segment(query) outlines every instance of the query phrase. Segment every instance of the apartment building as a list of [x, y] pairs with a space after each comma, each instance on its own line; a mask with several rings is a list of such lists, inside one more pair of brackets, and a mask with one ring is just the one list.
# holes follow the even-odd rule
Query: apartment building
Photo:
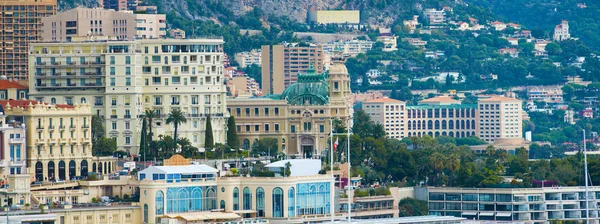
[[430, 24], [442, 24], [446, 22], [446, 12], [444, 9], [438, 10], [434, 8], [428, 8], [430, 9], [425, 9], [423, 12], [424, 17], [428, 20]]
[[174, 127], [165, 123], [168, 114], [173, 108], [181, 109], [185, 114], [187, 122], [179, 126], [178, 137], [189, 139], [193, 146], [200, 148], [204, 145], [204, 129], [210, 115], [215, 142], [224, 142], [226, 121], [229, 116], [225, 109], [225, 96], [226, 90], [223, 78], [223, 39], [142, 39], [130, 41], [89, 41], [85, 42], [75, 41], [68, 43], [38, 43], [31, 46], [30, 79], [30, 94], [32, 99], [45, 102], [73, 105], [77, 103], [92, 103], [92, 113], [103, 117], [105, 121], [106, 137], [116, 138], [119, 149], [134, 154], [138, 154], [141, 129], [140, 116], [149, 108], [159, 113], [159, 117], [153, 121], [154, 140], [160, 135], [173, 135]]
[[573, 221], [578, 222], [585, 221], [587, 206], [589, 210], [590, 223], [597, 223], [600, 215], [600, 187], [590, 187], [586, 202], [586, 192], [584, 187], [555, 187], [533, 188], [464, 188], [444, 188], [428, 187], [427, 198], [429, 205], [429, 214], [433, 215], [462, 217], [472, 220], [480, 220], [506, 222], [533, 223], [547, 223], [551, 220]]
[[21, 136], [26, 144], [27, 173], [31, 175], [32, 181], [69, 180], [76, 176], [86, 176], [88, 172], [96, 171], [96, 163], [101, 163], [105, 165], [102, 173], [108, 173], [115, 170], [115, 158], [98, 157], [94, 158], [92, 154], [91, 135], [90, 125], [91, 121], [91, 108], [88, 104], [74, 105], [52, 105], [30, 100], [0, 100], [0, 102], [9, 121], [13, 125], [25, 124], [26, 134]]
[[522, 138], [521, 126], [523, 118], [521, 105], [522, 101], [512, 98], [496, 96], [481, 100], [476, 104], [462, 104], [461, 101], [455, 100], [448, 96], [439, 96], [419, 101], [418, 105], [407, 105], [403, 102], [387, 98], [374, 99], [363, 103], [363, 109], [374, 121], [384, 125], [388, 137], [399, 139], [415, 136], [420, 137], [427, 135], [434, 137], [441, 136], [447, 136], [461, 138], [472, 136], [477, 136], [489, 143], [494, 143], [499, 140], [503, 142], [520, 142]]
[[310, 10], [307, 17], [309, 23], [318, 24], [326, 24], [347, 25], [358, 25], [360, 22], [360, 10]]
[[236, 53], [234, 57], [240, 68], [244, 68], [253, 64], [260, 66], [261, 64], [261, 51], [260, 49], [258, 50], [254, 49], [248, 52], [242, 52]]
[[281, 94], [285, 88], [298, 81], [298, 74], [306, 72], [313, 68], [318, 73], [324, 72], [324, 56], [322, 47], [317, 45], [311, 44], [287, 43], [282, 45], [262, 45], [261, 50], [262, 87], [264, 93], [269, 94]]
[[559, 87], [544, 88], [542, 87], [535, 87], [527, 90], [527, 95], [530, 100], [537, 101], [541, 101], [549, 103], [556, 102], [563, 102], [563, 92], [561, 88]]
[[553, 39], [556, 41], [562, 41], [567, 40], [571, 38], [571, 36], [569, 32], [569, 28], [568, 21], [564, 20], [560, 24], [555, 27], [554, 32]]
[[184, 39], [186, 38], [186, 34], [184, 30], [180, 29], [170, 29], [169, 31], [168, 29], [169, 36], [175, 39]]
[[118, 11], [95, 8], [82, 8], [80, 7], [58, 13], [42, 20], [42, 39], [46, 42], [59, 42], [72, 41], [72, 37], [87, 36], [104, 36], [115, 37], [120, 40], [132, 40], [135, 38], [151, 39], [156, 38], [164, 38], [166, 35], [166, 18], [164, 14], [134, 14], [130, 11]]
[[26, 158], [27, 160], [25, 142], [26, 136], [25, 125], [22, 123], [9, 121], [1, 105], [0, 106], [0, 173], [3, 177], [7, 177], [8, 175], [21, 174], [26, 174]]
[[57, 0], [1, 0], [0, 4], [0, 31], [0, 74], [18, 80], [27, 80], [28, 76], [28, 47], [29, 43], [41, 40], [42, 34], [42, 28], [40, 25], [42, 18], [55, 14], [57, 9]]
[[374, 43], [373, 41], [365, 40], [358, 40], [353, 40], [339, 41], [329, 42], [322, 44], [323, 52], [328, 54], [332, 54], [337, 51], [338, 51], [345, 56], [350, 56], [354, 57], [361, 53], [365, 53], [371, 49]]
[[99, 0], [98, 2], [100, 6], [101, 7], [105, 9], [110, 9], [116, 11], [121, 11], [132, 10], [130, 11], [136, 10], [136, 8], [138, 4], [138, 0]]
[[499, 139], [522, 139], [523, 136], [522, 131], [522, 101], [517, 99], [500, 96], [495, 96], [489, 98], [483, 99], [478, 102], [478, 129], [479, 131], [478, 136], [484, 141], [492, 143]]
[[402, 139], [405, 135], [404, 131], [405, 127], [404, 126], [406, 106], [405, 102], [388, 98], [380, 98], [378, 99], [370, 100], [363, 103], [363, 109], [371, 118], [375, 122], [384, 125], [386, 132], [387, 137], [389, 138]]

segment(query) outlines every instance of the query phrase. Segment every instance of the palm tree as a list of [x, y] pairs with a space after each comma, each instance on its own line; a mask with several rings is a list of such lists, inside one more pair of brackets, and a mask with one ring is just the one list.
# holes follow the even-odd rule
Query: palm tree
[[158, 145], [158, 149], [159, 147], [163, 153], [162, 157], [163, 156], [165, 158], [172, 154], [172, 150], [173, 152], [177, 147], [176, 143], [172, 137], [167, 135], [159, 135]]
[[[146, 120], [148, 130], [147, 135], [147, 141], [149, 145], [147, 146], [149, 150], [149, 148], [150, 144], [154, 141], [152, 140], [153, 136], [152, 128], [153, 124], [153, 119], [158, 117], [158, 115], [159, 115], [157, 111], [153, 109], [146, 109], [146, 110], [142, 116], [143, 117], [141, 118]], [[158, 156], [158, 149], [155, 148], [154, 151], [154, 158], [156, 159]]]
[[372, 133], [371, 133], [374, 138], [384, 138], [386, 136], [385, 129], [383, 125], [379, 123], [376, 123], [372, 128]]
[[174, 126], [174, 136], [173, 138], [176, 143], [177, 141], [177, 137], [178, 129], [179, 125], [187, 122], [186, 118], [185, 118], [184, 114], [180, 109], [176, 108], [171, 110], [166, 121], [166, 124], [173, 124]]
[[450, 156], [446, 159], [448, 159], [447, 163], [447, 167], [450, 171], [450, 178], [449, 176], [450, 182], [450, 186], [454, 185], [453, 184], [453, 180], [454, 172], [460, 169], [460, 163], [461, 161], [460, 156], [458, 152], [454, 152], [450, 154]]
[[444, 164], [445, 160], [444, 155], [438, 152], [434, 152], [430, 157], [430, 164], [437, 173], [438, 176], [444, 168]]

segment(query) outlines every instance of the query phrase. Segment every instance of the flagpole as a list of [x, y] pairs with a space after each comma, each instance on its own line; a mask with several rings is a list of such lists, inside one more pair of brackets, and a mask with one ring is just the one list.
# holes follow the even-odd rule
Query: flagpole
[[347, 179], [348, 193], [348, 223], [351, 223], [351, 212], [352, 198], [350, 193], [351, 189], [351, 176], [350, 171], [351, 173], [350, 153], [350, 118], [348, 118], [347, 124], [348, 122], [347, 129], [347, 163], [348, 171], [347, 175], [348, 175]]
[[330, 119], [330, 160], [331, 176], [332, 180], [330, 186], [330, 204], [331, 221], [333, 224], [334, 220], [334, 204], [335, 182], [333, 164], [333, 119]]

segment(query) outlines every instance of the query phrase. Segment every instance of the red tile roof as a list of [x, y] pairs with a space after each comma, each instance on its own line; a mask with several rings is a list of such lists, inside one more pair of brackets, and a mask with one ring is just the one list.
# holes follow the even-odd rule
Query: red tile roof
[[19, 89], [28, 89], [28, 87], [22, 85], [17, 82], [16, 82], [9, 80], [0, 80], [0, 89], [2, 89], [2, 90], [14, 88]]
[[366, 101], [368, 103], [405, 103], [402, 101], [393, 99], [385, 97], [384, 98], [380, 98]]
[[[30, 104], [33, 105], [40, 103], [44, 105], [48, 105], [49, 107], [49, 104], [41, 102], [34, 100], [14, 100], [10, 99], [12, 100], [0, 100], [0, 105], [2, 105], [5, 109], [7, 104], [10, 104], [11, 107], [17, 107], [28, 108]], [[58, 108], [73, 108], [75, 107], [70, 105], [64, 104], [56, 104], [58, 105], [54, 105]]]

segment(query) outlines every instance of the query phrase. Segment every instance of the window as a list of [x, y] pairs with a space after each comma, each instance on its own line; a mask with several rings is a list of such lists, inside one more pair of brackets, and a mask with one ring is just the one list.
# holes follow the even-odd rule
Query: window
[[116, 84], [116, 79], [113, 77], [111, 77], [110, 80], [110, 86], [115, 86]]
[[245, 187], [243, 191], [243, 210], [251, 210], [252, 208], [252, 194], [249, 188], [247, 187]]
[[131, 137], [127, 136], [126, 138], [125, 136], [125, 143], [126, 145], [130, 145], [131, 143]]
[[131, 86], [131, 78], [130, 77], [126, 77], [125, 80], [125, 85], [127, 86]]
[[292, 133], [296, 133], [296, 126], [295, 125], [291, 125], [290, 128], [290, 132]]
[[283, 190], [280, 188], [278, 187], [274, 189], [272, 193], [272, 207], [273, 211], [272, 216], [277, 218], [278, 217], [283, 217], [283, 194]]
[[257, 217], [264, 217], [264, 208], [265, 210], [264, 203], [265, 201], [264, 190], [262, 187], [258, 187], [256, 190], [256, 203]]
[[274, 124], [274, 128], [276, 132], [279, 132], [279, 124]]
[[325, 132], [325, 126], [323, 125], [319, 125], [320, 132], [323, 133]]
[[239, 190], [236, 186], [233, 191], [233, 208], [234, 212], [235, 210], [239, 210]]
[[117, 123], [116, 122], [112, 122], [112, 130], [116, 130], [117, 128]]
[[288, 191], [288, 217], [294, 217], [295, 215], [295, 191], [293, 187], [291, 187]]
[[131, 75], [131, 67], [127, 67], [125, 68], [126, 72], [125, 71], [126, 75]]
[[110, 67], [110, 75], [116, 75], [116, 68], [114, 67]]
[[125, 64], [129, 64], [127, 65], [131, 64], [131, 57], [130, 56], [126, 56], [125, 59]]

